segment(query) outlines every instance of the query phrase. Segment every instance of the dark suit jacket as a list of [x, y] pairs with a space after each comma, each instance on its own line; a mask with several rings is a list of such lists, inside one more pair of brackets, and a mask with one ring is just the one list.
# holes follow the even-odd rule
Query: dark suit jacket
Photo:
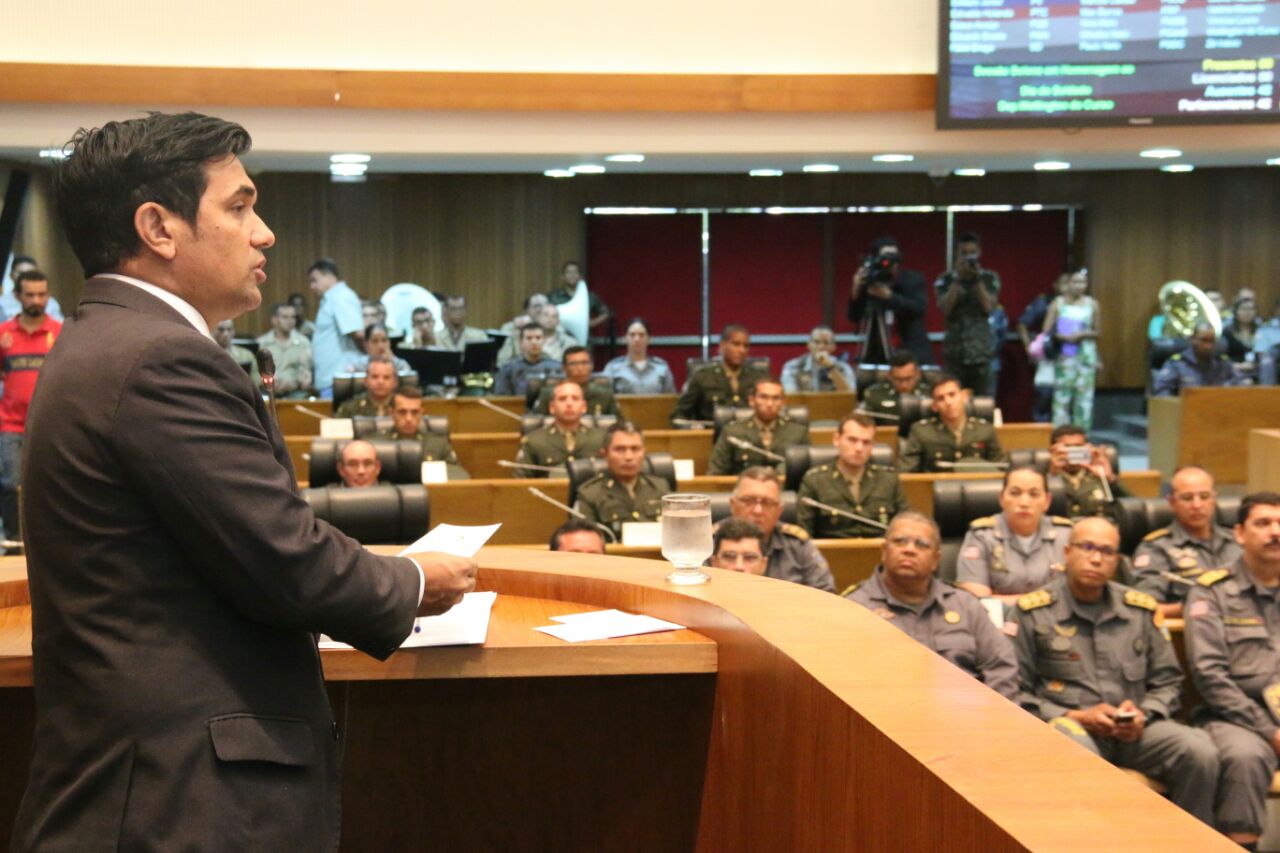
[[14, 831], [14, 850], [319, 850], [336, 848], [339, 828], [338, 730], [329, 707], [313, 633], [321, 631], [379, 658], [389, 655], [410, 632], [418, 598], [418, 570], [408, 559], [377, 557], [315, 517], [299, 496], [285, 445], [244, 370], [162, 301], [127, 283], [95, 278], [44, 366], [30, 412], [25, 450], [24, 498], [34, 636], [35, 742], [30, 778]]
[[[873, 324], [882, 323], [885, 311], [892, 309], [900, 340], [901, 347], [910, 350], [921, 364], [931, 364], [935, 361], [925, 329], [925, 315], [927, 308], [927, 282], [921, 273], [913, 270], [902, 270], [891, 286], [891, 296], [888, 300], [871, 297], [864, 291], [857, 300], [850, 299], [846, 313], [850, 322], [859, 323], [865, 319]], [[860, 360], [867, 363], [886, 363], [889, 355], [883, 352], [878, 339], [879, 332], [873, 328]]]

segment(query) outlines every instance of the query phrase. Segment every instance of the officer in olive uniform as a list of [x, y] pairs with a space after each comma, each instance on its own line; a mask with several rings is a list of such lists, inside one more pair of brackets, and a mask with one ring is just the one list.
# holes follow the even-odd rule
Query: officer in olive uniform
[[994, 595], [1020, 594], [1048, 584], [1055, 572], [1062, 572], [1064, 551], [1072, 525], [1071, 519], [1058, 516], [1046, 516], [1042, 518], [1036, 531], [1026, 545], [1010, 530], [1005, 514], [999, 514], [973, 520], [962, 544], [957, 566], [957, 584], [971, 583], [989, 587]]
[[736, 475], [751, 467], [762, 465], [771, 465], [780, 472], [784, 463], [773, 459], [752, 448], [758, 448], [784, 458], [786, 449], [794, 445], [806, 445], [810, 443], [809, 426], [792, 421], [783, 414], [785, 399], [782, 384], [772, 379], [761, 379], [749, 394], [749, 401], [754, 413], [750, 419], [731, 422], [722, 429], [709, 460], [708, 473], [712, 475]]
[[[612, 415], [621, 418], [621, 412], [613, 392], [610, 388], [591, 383], [587, 383], [583, 388], [586, 405], [586, 412], [594, 416], [605, 415]], [[550, 405], [554, 391], [555, 382], [543, 385], [532, 410], [543, 415], [550, 413]]]
[[370, 356], [365, 370], [364, 391], [343, 402], [336, 410], [335, 416], [339, 418], [362, 416], [372, 417], [392, 415], [394, 394], [399, 384], [399, 380], [394, 363], [385, 355]]
[[1116, 499], [1129, 494], [1118, 482], [1105, 482], [1095, 473], [1085, 467], [1072, 476], [1064, 472], [1053, 475], [1061, 483], [1066, 496], [1069, 514], [1072, 518], [1093, 517], [1103, 517], [1114, 523], [1119, 523], [1119, 505]]
[[665, 479], [643, 472], [645, 457], [644, 441], [640, 428], [631, 422], [621, 421], [607, 430], [604, 442], [604, 457], [608, 470], [583, 484], [577, 491], [576, 507], [588, 520], [607, 526], [619, 537], [624, 522], [654, 522], [661, 517], [661, 498], [673, 490]]
[[1001, 447], [995, 429], [989, 421], [975, 417], [966, 417], [958, 437], [940, 418], [935, 416], [912, 425], [906, 445], [899, 459], [899, 470], [906, 472], [951, 472], [965, 469], [938, 463], [952, 463], [960, 461], [1000, 463], [1008, 460]]
[[[516, 459], [518, 463], [555, 467], [563, 466], [575, 460], [596, 457], [603, 446], [605, 434], [603, 430], [589, 427], [581, 427], [575, 431], [569, 430], [554, 423], [546, 427], [540, 428], [522, 437]], [[544, 478], [549, 476], [549, 472], [532, 469], [516, 468], [515, 477], [532, 478]]]
[[868, 386], [863, 393], [861, 409], [873, 415], [889, 415], [893, 418], [875, 418], [881, 425], [894, 425], [896, 419], [900, 417], [900, 397], [907, 394], [930, 398], [932, 387], [924, 378], [915, 355], [909, 350], [904, 349], [896, 352], [890, 357], [888, 375], [886, 379]]
[[[841, 473], [835, 462], [810, 469], [803, 478], [797, 495], [802, 499], [806, 498], [888, 525], [893, 516], [909, 508], [897, 474], [890, 468], [867, 463], [855, 489], [853, 483]], [[815, 538], [869, 538], [884, 536], [884, 528], [870, 525], [839, 514], [807, 505], [801, 500], [797, 510], [797, 521]]]
[[696, 420], [712, 422], [716, 405], [739, 407], [747, 406], [747, 399], [756, 382], [768, 378], [767, 372], [747, 364], [745, 360], [749, 350], [749, 332], [741, 326], [730, 325], [722, 333], [720, 347], [720, 359], [697, 370], [689, 379], [671, 415], [672, 420]]
[[335, 417], [340, 418], [367, 417], [381, 417], [390, 415], [392, 408], [392, 399], [390, 398], [380, 404], [373, 400], [367, 391], [358, 394], [343, 402], [338, 408]]

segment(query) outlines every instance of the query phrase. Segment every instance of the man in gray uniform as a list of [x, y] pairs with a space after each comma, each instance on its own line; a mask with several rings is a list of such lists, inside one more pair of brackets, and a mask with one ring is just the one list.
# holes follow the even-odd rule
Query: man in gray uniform
[[967, 416], [965, 409], [968, 394], [954, 376], [943, 375], [931, 390], [934, 417], [913, 423], [904, 449], [899, 459], [899, 470], [906, 472], [964, 471], [965, 467], [955, 463], [1002, 463], [1007, 461], [994, 428], [986, 419]]
[[753, 522], [762, 534], [762, 551], [768, 559], [761, 572], [769, 577], [799, 583], [829, 592], [835, 592], [835, 585], [827, 562], [802, 526], [780, 522], [782, 510], [781, 491], [776, 473], [770, 468], [758, 466], [747, 469], [740, 474], [730, 501], [733, 517]]
[[560, 370], [559, 363], [543, 356], [543, 329], [536, 325], [529, 325], [519, 330], [521, 357], [504, 364], [496, 374], [493, 390], [495, 396], [525, 396], [528, 391], [529, 380], [532, 375], [544, 377], [557, 376]]
[[[1178, 618], [1183, 615], [1183, 602], [1192, 584], [1207, 571], [1231, 565], [1240, 556], [1240, 549], [1232, 530], [1217, 523], [1216, 490], [1213, 478], [1206, 470], [1197, 466], [1184, 466], [1174, 472], [1167, 500], [1175, 516], [1173, 525], [1150, 532], [1137, 547], [1134, 557], [1134, 587], [1150, 594], [1162, 603], [1160, 609], [1165, 617]], [[1175, 581], [1170, 575], [1181, 577], [1186, 583]]]
[[723, 428], [709, 458], [708, 473], [712, 475], [732, 475], [757, 465], [771, 465], [780, 472], [783, 464], [764, 455], [761, 450], [783, 458], [789, 446], [810, 444], [809, 426], [791, 421], [784, 413], [785, 399], [782, 384], [770, 378], [758, 381], [747, 398], [754, 415], [748, 420], [731, 422]]
[[[581, 386], [573, 379], [566, 379], [554, 385], [550, 410], [554, 420], [553, 424], [536, 430], [523, 437], [515, 461], [527, 465], [559, 467], [575, 460], [598, 456], [604, 442], [604, 430], [582, 426], [582, 420], [586, 406]], [[544, 478], [550, 473], [536, 468], [515, 468], [515, 477]]]
[[940, 533], [935, 521], [920, 513], [908, 510], [894, 517], [881, 549], [881, 563], [873, 576], [845, 593], [845, 597], [871, 610], [913, 638], [1011, 701], [1016, 701], [1018, 692], [1017, 667], [1012, 647], [1005, 636], [996, 628], [986, 610], [975, 596], [937, 580], [934, 576], [940, 557]]
[[589, 480], [578, 489], [576, 507], [588, 520], [607, 526], [619, 537], [624, 522], [651, 522], [659, 520], [661, 513], [661, 498], [673, 490], [665, 479], [643, 472], [645, 449], [641, 429], [633, 423], [625, 421], [614, 424], [606, 433], [604, 454], [608, 467], [606, 472]]
[[750, 347], [749, 331], [741, 325], [731, 324], [722, 331], [719, 347], [719, 359], [698, 369], [689, 379], [671, 415], [672, 421], [689, 420], [713, 421], [715, 405], [744, 406], [750, 391], [757, 381], [768, 378], [768, 373], [745, 363]]
[[1280, 761], [1280, 654], [1273, 640], [1280, 632], [1280, 494], [1260, 491], [1242, 499], [1234, 534], [1242, 549], [1240, 557], [1227, 567], [1201, 574], [1187, 597], [1185, 632], [1187, 658], [1193, 681], [1205, 703], [1195, 716], [1216, 743], [1223, 765], [1218, 797], [1217, 828], [1234, 841], [1245, 846], [1256, 844], [1265, 825], [1267, 793]]
[[1119, 558], [1119, 532], [1108, 520], [1091, 516], [1076, 523], [1066, 550], [1067, 572], [1045, 588], [1022, 596], [1013, 612], [1011, 626], [1019, 667], [1022, 706], [1068, 736], [1117, 766], [1134, 769], [1158, 779], [1168, 787], [1171, 801], [1202, 821], [1212, 826], [1220, 762], [1215, 747], [1204, 733], [1175, 721], [1183, 677], [1172, 643], [1155, 623], [1156, 602], [1151, 596], [1113, 582]]
[[[837, 459], [835, 463], [815, 467], [806, 472], [799, 489], [798, 521], [814, 538], [852, 538], [881, 536], [894, 515], [909, 508], [897, 475], [892, 470], [869, 463], [875, 435], [875, 423], [867, 415], [852, 413], [842, 418], [833, 436], [833, 442], [837, 449]], [[820, 503], [840, 512], [820, 508], [806, 503], [806, 499]], [[858, 520], [842, 513], [856, 515], [871, 522]]]
[[1201, 324], [1195, 328], [1191, 342], [1184, 351], [1170, 357], [1157, 374], [1153, 387], [1153, 396], [1178, 396], [1183, 388], [1194, 387], [1228, 386], [1238, 384], [1228, 355], [1216, 351], [1217, 337], [1211, 325]]

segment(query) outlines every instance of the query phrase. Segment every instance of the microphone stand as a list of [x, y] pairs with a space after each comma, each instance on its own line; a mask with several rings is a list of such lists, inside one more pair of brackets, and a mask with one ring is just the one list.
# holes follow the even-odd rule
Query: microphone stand
[[528, 491], [536, 497], [574, 516], [593, 524], [607, 535], [610, 542], [617, 544], [618, 540], [617, 535], [607, 526], [590, 520], [580, 511], [551, 497], [535, 487], [528, 487]]

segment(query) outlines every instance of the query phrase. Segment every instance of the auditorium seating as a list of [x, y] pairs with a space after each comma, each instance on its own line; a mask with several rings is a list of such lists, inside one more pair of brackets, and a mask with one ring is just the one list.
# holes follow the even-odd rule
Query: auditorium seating
[[[353, 433], [354, 438], [364, 438], [377, 433], [390, 431], [395, 427], [391, 416], [370, 417], [366, 416], [352, 417]], [[421, 421], [428, 432], [449, 436], [449, 425], [447, 417], [437, 416], [424, 416]]]
[[[915, 422], [932, 416], [932, 398], [915, 395], [902, 395], [899, 399], [899, 432], [902, 437], [907, 437], [911, 427]], [[996, 401], [990, 397], [971, 397], [966, 401], [965, 410], [967, 416], [993, 421]]]
[[[793, 445], [785, 450], [785, 478], [784, 489], [789, 490], [797, 490], [805, 474], [812, 467], [834, 463], [837, 457], [836, 448], [832, 445]], [[895, 464], [895, 451], [891, 446], [883, 444], [874, 444], [869, 460], [871, 464], [892, 468]]]
[[[568, 504], [573, 505], [576, 500], [576, 494], [579, 487], [588, 480], [607, 471], [607, 461], [602, 458], [595, 458], [575, 460], [569, 464], [569, 483]], [[651, 453], [646, 455], [642, 471], [663, 478], [673, 492], [677, 490], [673, 456], [666, 453]]]
[[[365, 373], [339, 373], [334, 376], [333, 395], [333, 406], [334, 410], [348, 399], [364, 391], [364, 385]], [[419, 376], [414, 370], [399, 373], [399, 384], [419, 386]]]
[[398, 484], [394, 485], [380, 485], [358, 489], [336, 488], [307, 488], [300, 493], [318, 517], [365, 545], [401, 544], [413, 542], [425, 534], [430, 525], [429, 498], [427, 489], [421, 485]]
[[[421, 484], [422, 461], [421, 448], [418, 442], [381, 439], [370, 440], [382, 465], [380, 480], [395, 484]], [[337, 471], [337, 463], [348, 440], [342, 439], [318, 439], [311, 441], [309, 482], [312, 487], [320, 487], [341, 481]]]
[[[542, 415], [535, 413], [528, 413], [521, 418], [520, 429], [522, 434], [526, 435], [540, 428], [552, 426], [554, 419], [551, 415]], [[617, 417], [613, 415], [588, 415], [583, 415], [581, 423], [585, 427], [606, 430], [617, 423]]]
[[[734, 421], [747, 421], [754, 415], [754, 410], [749, 407], [737, 407], [717, 405], [714, 409], [713, 422], [715, 431], [717, 435], [726, 425]], [[807, 425], [811, 422], [808, 406], [797, 405], [786, 407], [783, 413], [788, 419], [794, 422]]]

